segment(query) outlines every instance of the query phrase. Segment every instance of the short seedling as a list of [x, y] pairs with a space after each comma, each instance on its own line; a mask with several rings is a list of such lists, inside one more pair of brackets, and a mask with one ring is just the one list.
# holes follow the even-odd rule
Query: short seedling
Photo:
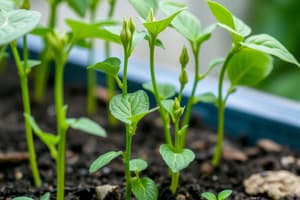
[[[50, 200], [50, 196], [51, 196], [49, 192], [46, 193], [39, 198], [39, 200]], [[19, 197], [16, 197], [12, 199], [14, 200], [34, 200], [34, 199], [29, 197], [23, 196]]]
[[[273, 67], [273, 61], [271, 56], [274, 56], [284, 61], [300, 66], [299, 62], [295, 58], [281, 43], [274, 38], [266, 34], [261, 34], [249, 36], [251, 33], [251, 29], [239, 19], [232, 14], [228, 9], [215, 1], [207, 0], [207, 1], [212, 13], [218, 21], [218, 25], [230, 33], [233, 41], [232, 49], [231, 49], [224, 62], [219, 76], [218, 95], [217, 97], [213, 98], [218, 108], [218, 134], [216, 147], [212, 162], [214, 166], [219, 166], [224, 130], [224, 114], [225, 106], [229, 96], [236, 91], [236, 87], [242, 85], [247, 86], [251, 86], [257, 83], [269, 75]], [[231, 85], [224, 96], [223, 94], [223, 87], [224, 79], [226, 72]]]
[[214, 193], [210, 192], [205, 192], [201, 194], [201, 197], [206, 200], [224, 200], [228, 199], [231, 195], [232, 194], [232, 190], [225, 190], [221, 191], [220, 193], [218, 193], [217, 197]]
[[[125, 167], [125, 176], [126, 182], [125, 199], [130, 200], [132, 191], [137, 200], [156, 200], [158, 197], [158, 190], [153, 180], [147, 177], [140, 177], [140, 172], [147, 168], [147, 162], [141, 159], [135, 159], [131, 160], [131, 149], [132, 139], [135, 134], [138, 123], [145, 115], [153, 111], [149, 109], [149, 100], [147, 94], [141, 90], [136, 92], [130, 93], [127, 92], [127, 78], [128, 60], [133, 50], [135, 38], [135, 26], [132, 20], [127, 21], [124, 19], [123, 25], [120, 36], [124, 51], [124, 56], [123, 77], [121, 81], [118, 76], [118, 72], [120, 68], [120, 60], [116, 58], [108, 58], [104, 61], [89, 67], [89, 69], [95, 69], [100, 70], [114, 77], [119, 86], [122, 91], [122, 94], [114, 96], [109, 103], [109, 108], [113, 116], [125, 124], [126, 130], [126, 148], [125, 152], [121, 151], [111, 151], [102, 155], [93, 162], [90, 167], [90, 173], [93, 173], [108, 164], [114, 159], [122, 155]], [[132, 178], [132, 172], [136, 175]]]
[[[31, 113], [29, 92], [28, 87], [28, 82], [27, 77], [33, 67], [39, 64], [39, 61], [29, 60], [28, 55], [26, 34], [28, 33], [37, 26], [40, 20], [41, 16], [39, 12], [27, 10], [19, 9], [12, 9], [12, 6], [11, 9], [5, 10], [0, 9], [0, 46], [7, 44], [10, 44], [17, 68], [20, 79], [20, 83], [22, 95], [24, 113], [29, 114]], [[25, 127], [26, 139], [29, 156], [29, 160], [32, 173], [34, 181], [34, 183], [38, 188], [41, 184], [41, 181], [37, 164], [32, 131], [28, 120], [25, 119]], [[23, 60], [21, 60], [19, 53], [17, 49], [16, 40], [23, 37]]]

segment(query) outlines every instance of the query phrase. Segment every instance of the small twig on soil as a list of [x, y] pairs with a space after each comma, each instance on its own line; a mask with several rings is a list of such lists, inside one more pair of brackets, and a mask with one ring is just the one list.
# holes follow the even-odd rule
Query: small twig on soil
[[14, 164], [18, 163], [27, 162], [29, 157], [28, 153], [26, 152], [15, 152], [11, 153], [0, 153], [0, 162], [1, 164], [6, 163], [6, 164], [10, 163], [14, 163]]

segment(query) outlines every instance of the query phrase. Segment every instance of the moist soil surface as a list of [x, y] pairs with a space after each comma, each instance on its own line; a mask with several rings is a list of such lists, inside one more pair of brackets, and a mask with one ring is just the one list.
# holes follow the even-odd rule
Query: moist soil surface
[[[270, 199], [266, 195], [252, 196], [245, 194], [243, 183], [244, 179], [255, 173], [262, 173], [267, 170], [274, 170], [285, 169], [300, 175], [300, 166], [295, 163], [287, 165], [281, 162], [283, 156], [300, 157], [300, 155], [291, 151], [287, 147], [282, 147], [280, 152], [268, 152], [256, 146], [249, 146], [246, 136], [234, 141], [226, 138], [224, 144], [224, 148], [236, 150], [227, 152], [227, 156], [223, 157], [220, 167], [213, 169], [209, 163], [212, 157], [216, 138], [214, 131], [207, 129], [201, 122], [201, 118], [193, 116], [187, 137], [187, 147], [193, 150], [196, 155], [195, 161], [186, 169], [182, 171], [177, 195], [172, 195], [168, 188], [170, 180], [166, 166], [159, 154], [159, 147], [165, 140], [158, 113], [153, 113], [142, 120], [138, 127], [137, 134], [133, 137], [132, 158], [144, 158], [148, 163], [148, 169], [141, 173], [151, 178], [156, 182], [159, 188], [159, 199], [168, 200], [201, 200], [200, 194], [205, 191], [219, 192], [224, 189], [232, 189], [233, 193], [230, 199], [242, 200], [249, 199]], [[50, 157], [47, 147], [35, 137], [35, 144], [41, 176], [43, 183], [42, 187], [38, 189], [34, 188], [26, 155], [26, 146], [23, 121], [21, 95], [19, 87], [17, 73], [11, 66], [5, 73], [0, 74], [0, 154], [5, 157], [11, 153], [25, 153], [2, 160], [0, 164], [0, 200], [7, 200], [17, 196], [24, 195], [36, 198], [46, 192], [51, 192], [51, 199], [55, 199], [56, 185], [55, 161]], [[117, 185], [119, 190], [106, 197], [106, 200], [124, 199], [124, 171], [121, 159], [116, 159], [97, 173], [90, 175], [88, 171], [90, 163], [104, 152], [111, 150], [125, 150], [125, 136], [124, 127], [120, 124], [112, 128], [108, 125], [106, 111], [106, 102], [99, 100], [97, 114], [91, 117], [107, 129], [108, 138], [99, 138], [69, 129], [67, 136], [66, 167], [65, 200], [90, 200], [97, 199], [95, 188], [104, 184]], [[42, 129], [48, 132], [55, 133], [55, 116], [53, 98], [53, 89], [50, 85], [44, 102], [40, 104], [32, 103], [32, 114]], [[66, 86], [65, 91], [65, 102], [68, 106], [68, 117], [79, 117], [86, 116], [85, 88]], [[230, 159], [235, 152], [241, 154]], [[300, 199], [294, 197], [286, 199]]]

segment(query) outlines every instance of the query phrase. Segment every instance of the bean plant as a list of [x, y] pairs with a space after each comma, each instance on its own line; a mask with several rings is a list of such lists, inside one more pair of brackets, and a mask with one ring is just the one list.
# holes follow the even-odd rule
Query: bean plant
[[[121, 151], [111, 151], [104, 154], [97, 158], [91, 165], [89, 170], [91, 174], [108, 164], [114, 159], [122, 155], [125, 169], [125, 178], [126, 182], [125, 199], [130, 200], [131, 198], [131, 191], [137, 199], [142, 200], [146, 199], [151, 200], [156, 200], [158, 197], [158, 190], [153, 180], [147, 177], [141, 177], [139, 173], [147, 168], [147, 162], [141, 159], [131, 159], [131, 149], [133, 136], [135, 135], [138, 123], [143, 117], [155, 109], [149, 110], [149, 100], [147, 95], [144, 91], [140, 90], [132, 93], [128, 93], [127, 79], [128, 61], [138, 38], [136, 37], [135, 26], [131, 18], [128, 21], [124, 19], [120, 37], [124, 52], [123, 74], [122, 81], [118, 76], [121, 62], [118, 58], [112, 57], [108, 58], [105, 60], [89, 67], [89, 70], [100, 70], [114, 77], [122, 93], [113, 97], [110, 101], [109, 108], [113, 116], [125, 124], [126, 134], [126, 147], [125, 152]], [[135, 176], [131, 176], [133, 172]]]
[[224, 200], [228, 199], [231, 195], [232, 194], [232, 190], [226, 189], [228, 190], [224, 190], [220, 192], [216, 195], [214, 193], [210, 192], [203, 192], [201, 195], [202, 198], [206, 200]]
[[[14, 9], [14, 5], [10, 4], [6, 5], [11, 5], [0, 10], [0, 46], [8, 44], [10, 45], [19, 75], [22, 98], [24, 113], [30, 115], [31, 111], [30, 100], [28, 85], [28, 76], [32, 68], [39, 64], [39, 61], [29, 59], [27, 45], [27, 39], [26, 34], [28, 33], [37, 26], [40, 20], [41, 16], [40, 12], [22, 9]], [[37, 164], [33, 137], [32, 130], [30, 126], [29, 121], [25, 118], [25, 129], [26, 139], [29, 156], [29, 161], [33, 177], [34, 183], [37, 187], [41, 186], [41, 180]], [[21, 60], [20, 54], [17, 48], [16, 39], [23, 38], [23, 51], [22, 55], [23, 57]], [[29, 1], [25, 1], [21, 8], [29, 8]]]
[[[230, 33], [233, 42], [232, 47], [225, 59], [222, 65], [219, 77], [217, 97], [210, 99], [217, 105], [218, 111], [218, 129], [217, 142], [215, 151], [212, 162], [214, 166], [219, 166], [224, 130], [224, 112], [227, 101], [230, 95], [236, 91], [236, 87], [241, 85], [246, 86], [250, 86], [254, 85], [269, 75], [273, 67], [273, 60], [271, 56], [276, 57], [284, 61], [294, 64], [299, 67], [300, 67], [299, 63], [291, 53], [278, 41], [270, 35], [264, 34], [251, 35], [251, 29], [246, 24], [236, 17], [226, 8], [222, 5], [214, 1], [207, 0], [208, 6], [218, 22], [218, 25]], [[230, 86], [225, 93], [225, 95], [223, 94], [224, 90], [223, 86], [224, 80], [226, 73], [230, 82]]]

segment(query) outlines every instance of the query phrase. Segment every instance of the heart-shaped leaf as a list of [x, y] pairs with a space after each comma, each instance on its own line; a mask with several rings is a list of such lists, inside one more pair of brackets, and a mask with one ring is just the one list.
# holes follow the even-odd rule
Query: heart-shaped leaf
[[154, 12], [155, 13], [157, 11], [158, 7], [158, 0], [146, 0], [148, 1], [142, 0], [129, 0], [129, 1], [131, 4], [143, 19], [146, 19], [151, 8]]
[[212, 103], [216, 105], [217, 103], [217, 98], [213, 93], [209, 92], [205, 93], [204, 93], [194, 97], [194, 104], [201, 102], [206, 103]]
[[122, 155], [122, 151], [112, 151], [108, 152], [100, 156], [94, 161], [93, 162], [90, 166], [89, 171], [90, 174], [94, 173], [111, 162], [114, 159], [121, 155]]
[[233, 86], [240, 85], [253, 85], [257, 83], [269, 75], [273, 67], [272, 57], [271, 57], [264, 53], [260, 51], [245, 48], [233, 55], [229, 61], [227, 66], [227, 70], [228, 76], [230, 81]]
[[104, 137], [106, 137], [106, 131], [97, 123], [87, 118], [81, 117], [83, 118], [74, 119], [76, 118], [70, 118], [66, 120], [67, 123], [71, 128], [82, 131], [89, 134]]
[[[191, 13], [185, 10], [178, 14], [171, 23], [173, 27], [187, 39], [194, 42], [198, 39], [201, 33], [201, 27], [200, 22], [196, 16], [195, 16]], [[179, 10], [186, 7], [185, 4], [178, 3], [176, 2], [166, 1], [162, 1], [160, 4], [160, 8], [166, 15], [170, 15], [178, 10]]]
[[175, 173], [180, 171], [189, 166], [190, 163], [194, 160], [195, 156], [195, 155], [191, 150], [187, 149], [183, 149], [182, 152], [178, 153], [174, 152], [170, 146], [166, 144], [164, 144], [160, 146], [160, 153], [163, 159], [171, 170]]
[[181, 9], [173, 13], [167, 17], [161, 20], [154, 21], [150, 22], [144, 22], [143, 24], [146, 29], [147, 29], [150, 34], [151, 35], [156, 37], [157, 35], [163, 31], [170, 25], [172, 21], [178, 14], [184, 10], [185, 9]]
[[221, 191], [218, 195], [218, 200], [225, 200], [232, 194], [232, 190], [225, 190]]
[[70, 8], [75, 11], [75, 13], [82, 17], [84, 17], [89, 7], [89, 1], [87, 0], [67, 0], [67, 2]]
[[215, 196], [216, 195], [210, 192], [205, 192], [201, 194], [201, 197], [207, 200], [217, 200], [217, 197]]
[[111, 32], [107, 29], [99, 27], [100, 26], [96, 23], [88, 23], [70, 19], [68, 19], [67, 18], [66, 23], [72, 30], [74, 39], [76, 41], [87, 38], [96, 38], [101, 39], [112, 42], [117, 43], [121, 43], [119, 35], [115, 34], [116, 33]]
[[[174, 96], [176, 94], [176, 90], [175, 86], [171, 85], [172, 84], [157, 83], [157, 87], [158, 91], [159, 94], [161, 99], [167, 99]], [[151, 82], [143, 84], [143, 88], [149, 91], [154, 94], [154, 92], [153, 87]]]
[[130, 160], [130, 171], [135, 172], [140, 172], [146, 169], [148, 166], [147, 162], [141, 159], [132, 159], [134, 160]]
[[158, 198], [158, 190], [156, 185], [154, 181], [149, 178], [145, 177], [141, 178], [133, 178], [132, 181], [132, 191], [137, 200], [157, 200]]
[[274, 56], [282, 60], [287, 62], [292, 63], [300, 67], [300, 64], [292, 54], [277, 40], [271, 36], [266, 34], [260, 34], [258, 35], [254, 35], [246, 39], [246, 41], [242, 43], [242, 45], [252, 49], [258, 50], [263, 52]]
[[137, 120], [139, 120], [145, 115], [149, 112], [149, 99], [147, 95], [144, 91], [140, 90], [138, 91], [133, 93], [129, 93], [125, 95], [120, 94], [113, 97], [110, 102], [109, 107], [111, 112], [114, 117], [125, 123], [130, 124], [137, 123], [136, 119]]
[[119, 69], [120, 71], [120, 66], [121, 62], [119, 58], [113, 57], [111, 57], [101, 62], [99, 62], [94, 65], [88, 66], [87, 69], [99, 70], [111, 76], [115, 76], [118, 75]]
[[38, 11], [24, 10], [19, 9], [17, 10], [12, 10], [7, 12], [3, 10], [0, 9], [0, 46], [4, 44], [7, 44], [17, 39], [33, 30], [38, 24], [40, 21], [41, 15]]

